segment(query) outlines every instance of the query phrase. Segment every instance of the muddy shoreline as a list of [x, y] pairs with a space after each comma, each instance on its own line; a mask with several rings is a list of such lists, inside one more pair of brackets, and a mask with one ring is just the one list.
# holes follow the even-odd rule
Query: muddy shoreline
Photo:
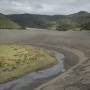
[[[38, 88], [34, 89], [37, 90], [90, 90], [90, 33], [89, 31], [73, 32], [67, 31], [69, 32], [49, 31], [34, 30], [26, 31], [15, 31], [7, 30], [9, 31], [3, 30], [5, 31], [1, 30], [0, 33], [0, 43], [12, 43], [29, 44], [27, 45], [31, 44], [37, 46], [39, 46], [45, 48], [51, 48], [55, 49], [60, 50], [60, 52], [64, 54], [67, 58], [64, 60], [66, 61], [65, 64], [67, 71], [66, 71], [60, 75], [58, 75], [54, 78], [51, 80], [44, 84], [39, 87], [37, 85], [35, 85], [35, 87], [37, 86]], [[26, 86], [23, 90], [29, 90], [30, 86]], [[12, 85], [11, 90], [13, 90], [13, 86]], [[34, 85], [32, 86], [33, 88], [34, 86]], [[40, 84], [42, 83], [41, 81]], [[75, 64], [76, 63], [78, 64]]]
[[[48, 49], [52, 49], [58, 52], [63, 53], [65, 57], [64, 58], [64, 65], [65, 71], [63, 72], [61, 72], [54, 76], [46, 79], [41, 80], [37, 80], [36, 83], [32, 83], [32, 84], [23, 88], [22, 90], [32, 90], [44, 84], [45, 83], [46, 83], [55, 78], [59, 76], [60, 76], [60, 74], [64, 73], [66, 71], [70, 68], [77, 64], [79, 61], [79, 57], [73, 53], [69, 51], [65, 50], [61, 48], [57, 48], [52, 46], [53, 45], [48, 46], [42, 45], [36, 45], [32, 44], [35, 46], [44, 48]], [[30, 45], [32, 45], [31, 43]], [[73, 60], [72, 61], [72, 59], [73, 59]], [[38, 82], [38, 83], [37, 84], [37, 82]]]
[[[0, 90], [21, 90], [25, 87], [23, 86], [26, 86], [28, 85], [29, 87], [29, 83], [31, 87], [32, 85], [33, 84], [37, 82], [38, 85], [38, 82], [43, 81], [48, 78], [48, 79], [55, 76], [56, 75], [60, 72], [62, 72], [64, 68], [63, 64], [63, 60], [64, 56], [62, 54], [52, 50], [50, 50], [47, 52], [54, 54], [54, 55], [58, 61], [58, 64], [52, 66], [46, 69], [40, 70], [36, 72], [33, 72], [29, 74], [24, 75], [26, 76], [20, 77], [17, 79], [16, 77], [16, 80], [13, 80], [6, 83], [1, 84], [0, 86]], [[30, 90], [32, 89], [30, 86]], [[34, 87], [35, 89], [35, 86]]]
[[[65, 70], [68, 70], [71, 67], [77, 64], [78, 63], [78, 57], [76, 55], [68, 51], [60, 48], [55, 48], [56, 47], [50, 46], [50, 47], [49, 46], [43, 46], [43, 45], [32, 45], [37, 47], [41, 47], [49, 50], [54, 50], [54, 51], [60, 52], [60, 53], [63, 53], [65, 57], [64, 57], [64, 65], [65, 67], [64, 68], [65, 68]], [[63, 73], [63, 72], [61, 72], [57, 74], [52, 76], [44, 79], [37, 79], [36, 81], [30, 84], [28, 84], [26, 86], [23, 86], [24, 87], [18, 90], [32, 90], [43, 84], [44, 83], [48, 82], [50, 80], [60, 75], [61, 73]], [[13, 90], [13, 89], [16, 85], [14, 84], [9, 87], [9, 88], [5, 89], [5, 90]], [[74, 59], [72, 60], [72, 58]], [[2, 90], [4, 90], [3, 88]], [[70, 57], [71, 56], [71, 57]], [[64, 72], [65, 72], [65, 71]]]

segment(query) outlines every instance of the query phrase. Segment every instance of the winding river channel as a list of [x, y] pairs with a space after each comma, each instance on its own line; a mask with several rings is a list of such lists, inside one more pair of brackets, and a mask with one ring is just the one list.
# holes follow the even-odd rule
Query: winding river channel
[[[35, 84], [33, 83], [37, 84], [41, 81], [39, 80], [43, 81], [41, 80], [46, 79], [54, 76], [60, 73], [60, 72], [64, 72], [65, 71], [64, 66], [64, 55], [56, 51], [53, 51], [53, 50], [49, 52], [53, 53], [58, 61], [58, 64], [54, 65], [51, 67], [47, 69], [42, 70], [35, 72], [33, 72], [22, 77], [12, 81], [8, 82], [4, 84], [0, 84], [0, 90], [25, 90], [27, 89], [23, 89], [28, 86], [30, 87], [30, 85]], [[28, 89], [31, 90], [31, 89], [32, 88]]]
[[[0, 84], [0, 90], [34, 90], [32, 89], [39, 90], [90, 90], [90, 31], [74, 31], [76, 32], [71, 31], [67, 31], [65, 32], [61, 31], [43, 30], [36, 29], [24, 30], [2, 30], [4, 29], [0, 30], [0, 43], [17, 43], [31, 45], [38, 47], [38, 46], [52, 50], [54, 50], [55, 55], [59, 62], [58, 64], [53, 66], [50, 68], [40, 71], [31, 73], [17, 79], [3, 84]], [[65, 72], [61, 74], [64, 70]], [[62, 53], [64, 54], [59, 54]], [[43, 84], [45, 85], [40, 85]], [[59, 52], [61, 53], [58, 53]], [[38, 87], [39, 86], [41, 87]]]

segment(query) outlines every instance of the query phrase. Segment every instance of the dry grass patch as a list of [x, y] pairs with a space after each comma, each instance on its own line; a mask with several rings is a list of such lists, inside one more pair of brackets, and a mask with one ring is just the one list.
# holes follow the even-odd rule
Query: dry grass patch
[[42, 69], [46, 68], [57, 63], [57, 61], [55, 57], [51, 55], [50, 54], [47, 50], [41, 48], [37, 48], [32, 46], [23, 45], [9, 44], [1, 44], [0, 47], [0, 83], [7, 82], [5, 81], [11, 80], [15, 78], [19, 77], [27, 73], [28, 73]]

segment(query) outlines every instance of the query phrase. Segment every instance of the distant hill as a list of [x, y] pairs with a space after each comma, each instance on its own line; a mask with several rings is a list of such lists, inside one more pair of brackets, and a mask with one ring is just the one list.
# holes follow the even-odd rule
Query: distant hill
[[0, 29], [11, 29], [22, 28], [20, 26], [13, 21], [6, 17], [5, 15], [1, 14], [0, 15]]
[[[80, 11], [80, 12], [68, 15], [65, 16], [64, 14], [61, 19], [61, 15], [60, 18], [58, 15], [58, 19], [53, 22], [55, 22], [57, 23], [51, 26], [55, 26], [57, 30], [83, 30], [87, 29], [85, 30], [90, 30], [90, 13], [89, 13], [85, 11]], [[52, 23], [52, 22], [51, 21], [51, 23]]]
[[80, 12], [73, 14], [69, 15], [68, 17], [69, 17], [76, 22], [80, 23], [81, 24], [88, 22], [90, 22], [90, 13], [84, 11], [80, 11]]
[[17, 23], [25, 28], [27, 27], [38, 28], [44, 28], [48, 27], [46, 26], [51, 20], [51, 16], [46, 15], [42, 15], [28, 14], [14, 14], [12, 15], [7, 15], [8, 18], [9, 16], [9, 18]]
[[50, 29], [65, 30], [74, 30], [72, 29], [79, 30], [86, 29], [90, 29], [89, 27], [90, 25], [90, 13], [89, 13], [85, 11], [80, 11], [80, 12], [68, 15], [51, 15], [53, 16], [47, 15], [43, 15], [29, 14], [17, 14], [7, 15], [8, 19], [9, 18], [20, 25], [25, 28], [31, 27], [32, 28], [43, 28]]

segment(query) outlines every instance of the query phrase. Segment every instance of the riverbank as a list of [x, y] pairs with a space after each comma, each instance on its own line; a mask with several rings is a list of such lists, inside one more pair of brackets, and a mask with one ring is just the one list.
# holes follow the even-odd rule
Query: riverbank
[[[79, 60], [79, 62], [75, 65], [73, 66], [65, 72], [58, 76], [52, 80], [44, 84], [43, 84], [39, 87], [33, 90], [43, 90], [41, 89], [46, 90], [60, 90], [58, 89], [63, 90], [62, 87], [62, 85], [64, 89], [66, 87], [63, 85], [70, 84], [75, 81], [71, 81], [75, 79], [73, 74], [72, 73], [73, 69], [75, 69], [81, 64], [88, 59], [85, 54], [81, 51], [77, 49], [72, 49], [64, 47], [61, 47], [65, 50], [66, 50], [70, 51], [68, 52], [75, 53], [73, 54], [79, 57], [75, 60]], [[75, 57], [73, 58], [72, 56], [73, 60], [72, 61], [76, 58]], [[70, 89], [68, 90], [72, 90], [74, 89]], [[70, 60], [69, 63], [71, 63]], [[70, 79], [67, 78], [71, 77], [70, 78]], [[54, 45], [54, 47], [55, 47], [55, 46]], [[57, 47], [58, 47], [58, 46], [57, 45]], [[67, 61], [66, 60], [66, 62], [67, 62]], [[68, 64], [67, 63], [67, 65], [68, 65]], [[73, 78], [72, 79], [72, 77], [73, 77]], [[75, 90], [76, 90], [76, 89], [75, 88]], [[86, 88], [86, 90], [87, 90], [87, 89]]]
[[[56, 75], [64, 70], [63, 61], [62, 59], [65, 57], [61, 54], [55, 51], [48, 51], [51, 53], [55, 56], [58, 62], [57, 64], [53, 66], [43, 70], [38, 70], [40, 71], [33, 72], [24, 76], [20, 78], [7, 83], [0, 85], [0, 89], [5, 90], [5, 89], [10, 90], [11, 90], [12, 85], [13, 86], [13, 90], [21, 90], [28, 85], [29, 85], [33, 86], [32, 85], [34, 82], [34, 86], [37, 81], [37, 85], [38, 84], [37, 80], [40, 80], [38, 81], [43, 80], [47, 78], [50, 78]], [[30, 87], [30, 90], [32, 89], [32, 87]], [[16, 87], [14, 87], [15, 84]], [[33, 87], [35, 88], [35, 86]]]
[[48, 68], [58, 63], [58, 62], [54, 56], [53, 55], [51, 56], [49, 52], [46, 50], [41, 48], [37, 48], [29, 45], [29, 46], [17, 44], [0, 44], [0, 74], [1, 72], [0, 77], [0, 83], [3, 83], [8, 82], [19, 77], [31, 72], [38, 71], [43, 69]]
[[[34, 89], [37, 90], [40, 89], [40, 90], [45, 88], [43, 88], [44, 85], [48, 85], [49, 82], [52, 82], [52, 81], [54, 78], [57, 78], [58, 76], [61, 76], [64, 73], [67, 72], [67, 70], [69, 70], [71, 67], [75, 66], [76, 64], [78, 64], [79, 61], [79, 57], [77, 56], [77, 54], [74, 53], [74, 52], [71, 52], [71, 50], [68, 49], [69, 50], [65, 49], [65, 47], [59, 47], [59, 46], [57, 46], [56, 47], [52, 45], [46, 45], [44, 44], [44, 45], [43, 44], [40, 45], [40, 44], [35, 44], [35, 46], [37, 46], [37, 47], [42, 47], [48, 49], [54, 50], [58, 52], [63, 53], [65, 57], [64, 57], [64, 62], [63, 63], [64, 63], [64, 70], [63, 71], [49, 78], [42, 79], [42, 80], [38, 79], [38, 80], [37, 79], [36, 82], [28, 85], [19, 90], [34, 90]], [[38, 88], [38, 86], [41, 86]], [[74, 59], [72, 60], [72, 58]], [[35, 88], [36, 88], [36, 89]]]
[[[56, 79], [54, 79], [52, 83], [48, 84], [50, 83], [45, 84], [45, 87], [42, 87], [39, 89], [44, 90], [76, 90], [89, 90], [90, 88], [90, 33], [89, 31], [73, 32], [68, 31], [68, 32], [49, 31], [45, 30], [47, 31], [35, 30], [36, 31], [31, 30], [29, 31], [21, 31], [23, 32], [17, 31], [0, 31], [0, 43], [4, 42], [5, 43], [16, 43], [29, 44], [41, 46], [49, 48], [51, 47], [53, 49], [58, 48], [56, 49], [61, 51], [59, 52], [64, 53], [65, 51], [65, 55], [67, 55], [66, 59], [67, 58], [68, 58], [67, 62], [69, 66], [67, 68], [68, 70], [63, 73], [63, 74], [59, 76], [58, 80]], [[82, 63], [78, 63], [78, 65], [73, 64], [72, 65], [74, 58], [76, 63], [76, 61], [81, 59], [80, 57], [83, 57], [83, 55], [88, 58], [87, 59], [82, 61]], [[22, 90], [31, 90], [30, 87], [31, 87], [28, 83], [27, 86]], [[16, 83], [14, 86], [13, 84], [9, 90], [13, 90], [13, 88], [17, 87]], [[33, 87], [36, 86], [34, 82]], [[41, 82], [39, 85], [40, 85], [43, 83]], [[75, 57], [78, 57], [78, 58], [75, 59]], [[62, 49], [60, 50], [59, 47], [60, 48]], [[68, 53], [70, 52], [71, 54]], [[74, 67], [72, 66], [75, 65]], [[83, 54], [81, 54], [82, 52]], [[71, 64], [71, 68], [70, 66]], [[64, 49], [64, 52], [63, 51]], [[79, 57], [78, 56], [79, 54]]]
[[[49, 71], [50, 75], [51, 74], [50, 78], [48, 75], [48, 72], [46, 72], [47, 74], [43, 73], [43, 75], [42, 72], [44, 72], [44, 71], [40, 71], [40, 74], [39, 72], [37, 72], [37, 76], [38, 78], [37, 79], [33, 79], [36, 78], [35, 75], [35, 73], [29, 76], [30, 75], [27, 75], [21, 78], [19, 79], [21, 82], [17, 82], [18, 80], [12, 81], [14, 82], [7, 83], [3, 85], [1, 85], [2, 89], [2, 90], [6, 90], [5, 89], [7, 86], [7, 90], [32, 90], [37, 87], [46, 82], [56, 77], [63, 72], [65, 72], [65, 70], [69, 69], [69, 68], [78, 63], [78, 57], [73, 53], [69, 51], [62, 48], [61, 48], [50, 46], [46, 45], [48, 46], [42, 45], [37, 45], [38, 49], [40, 47], [45, 48], [49, 50], [53, 50], [61, 53], [62, 52], [65, 56], [63, 64], [67, 66], [64, 67], [63, 65], [63, 68], [61, 64], [60, 68], [59, 67], [57, 68], [58, 70], [55, 70], [55, 68], [54, 68], [55, 72], [52, 74], [52, 70]], [[59, 73], [58, 74], [59, 70], [61, 67], [61, 72]], [[70, 60], [71, 58], [75, 58], [73, 60], [72, 59], [70, 63]], [[41, 76], [42, 77], [43, 76], [45, 78], [39, 78]], [[59, 59], [61, 57], [63, 57], [61, 56], [59, 57], [57, 58]], [[54, 73], [57, 71], [58, 71], [56, 74]], [[30, 78], [33, 76], [33, 77], [31, 80]], [[23, 80], [22, 78], [23, 78], [25, 79]], [[42, 74], [42, 76], [40, 75], [41, 74]], [[71, 56], [73, 57], [70, 57]], [[54, 74], [56, 75], [53, 75]]]

